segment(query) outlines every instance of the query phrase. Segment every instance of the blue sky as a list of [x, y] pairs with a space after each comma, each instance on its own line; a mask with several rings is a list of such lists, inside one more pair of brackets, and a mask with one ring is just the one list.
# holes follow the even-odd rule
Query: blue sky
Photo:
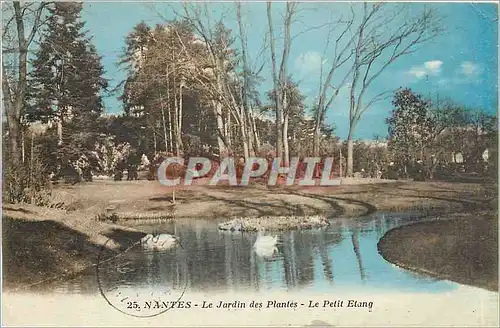
[[[435, 8], [441, 17], [441, 24], [447, 31], [431, 42], [422, 46], [416, 53], [398, 60], [385, 71], [374, 84], [368, 95], [409, 86], [415, 91], [427, 96], [449, 98], [457, 103], [473, 108], [480, 108], [493, 113], [497, 111], [498, 95], [498, 50], [497, 5], [489, 3], [436, 3], [432, 4], [412, 3], [409, 8], [412, 13], [421, 10], [424, 5]], [[102, 59], [112, 86], [124, 79], [126, 73], [117, 66], [118, 59], [123, 50], [125, 37], [141, 19], [151, 25], [165, 21], [157, 13], [170, 19], [175, 17], [170, 7], [178, 4], [129, 2], [113, 3], [85, 2], [82, 16]], [[324, 51], [327, 29], [315, 28], [326, 22], [332, 16], [348, 12], [350, 3], [301, 3], [300, 19], [292, 26], [292, 35], [298, 35], [293, 41], [288, 69], [307, 98], [306, 103], [312, 104], [318, 91], [319, 69]], [[251, 60], [256, 65], [267, 63], [261, 75], [265, 80], [261, 87], [262, 92], [271, 88], [271, 72], [269, 68], [270, 55], [268, 50], [258, 56], [267, 27], [265, 3], [246, 3], [243, 8], [244, 20], [247, 25]], [[377, 135], [385, 136], [388, 130], [384, 122], [391, 109], [390, 98], [372, 106], [365, 114], [356, 128], [355, 138], [370, 139]], [[343, 139], [348, 135], [348, 104], [346, 92], [341, 92], [328, 113], [327, 122], [335, 124], [337, 135]], [[121, 113], [122, 107], [116, 96], [106, 97], [106, 111], [110, 113]], [[213, 19], [220, 16], [232, 4], [210, 3]], [[237, 29], [234, 13], [229, 13], [224, 20], [225, 24], [236, 33]], [[274, 21], [280, 23], [279, 16], [284, 4], [275, 4]]]

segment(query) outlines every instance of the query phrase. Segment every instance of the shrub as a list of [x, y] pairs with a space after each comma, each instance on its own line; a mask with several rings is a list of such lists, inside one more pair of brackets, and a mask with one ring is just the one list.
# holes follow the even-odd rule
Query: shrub
[[50, 182], [49, 175], [44, 165], [35, 157], [32, 163], [26, 162], [16, 166], [12, 164], [10, 160], [4, 161], [3, 172], [3, 201], [10, 203], [29, 203], [41, 206], [49, 206], [51, 193], [50, 188]]

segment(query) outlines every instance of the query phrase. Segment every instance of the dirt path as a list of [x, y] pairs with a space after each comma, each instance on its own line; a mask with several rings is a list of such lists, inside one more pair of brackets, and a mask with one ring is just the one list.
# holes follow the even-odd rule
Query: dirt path
[[176, 189], [176, 205], [172, 204], [172, 189], [153, 181], [116, 182], [104, 180], [72, 187], [65, 186], [55, 189], [55, 199], [62, 200], [73, 210], [96, 214], [103, 213], [114, 213], [120, 218], [172, 217], [181, 218], [224, 218], [234, 216], [305, 215], [320, 214], [331, 216], [356, 216], [369, 214], [376, 211], [434, 210], [450, 209], [457, 211], [491, 206], [491, 202], [496, 202], [496, 187], [470, 183], [420, 182], [405, 182], [381, 180], [376, 183], [362, 184], [358, 181], [345, 181], [345, 185], [330, 187], [313, 187], [305, 188], [253, 186], [249, 187], [218, 187], [199, 185]]

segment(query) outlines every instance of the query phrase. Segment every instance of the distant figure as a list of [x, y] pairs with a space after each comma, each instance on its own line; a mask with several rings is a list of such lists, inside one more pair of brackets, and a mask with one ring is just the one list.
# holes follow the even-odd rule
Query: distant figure
[[127, 181], [138, 180], [138, 176], [137, 169], [140, 164], [141, 159], [139, 158], [138, 154], [134, 151], [129, 154], [127, 161]]
[[114, 170], [114, 181], [121, 181], [123, 177], [123, 171], [125, 167], [125, 161], [123, 160], [119, 160]]
[[127, 169], [127, 181], [138, 180], [138, 176], [137, 167], [134, 165], [129, 165]]
[[139, 168], [139, 170], [147, 169], [149, 167], [150, 163], [150, 162], [147, 156], [143, 153], [141, 157], [141, 162]]

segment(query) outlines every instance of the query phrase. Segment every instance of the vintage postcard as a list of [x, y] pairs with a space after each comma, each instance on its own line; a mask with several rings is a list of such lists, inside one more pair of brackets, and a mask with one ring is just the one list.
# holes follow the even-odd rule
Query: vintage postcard
[[52, 2], [2, 1], [2, 326], [70, 326], [305, 327], [498, 326], [498, 4], [494, 2], [320, 2], [270, 1], [176, 2], [116, 1]]

